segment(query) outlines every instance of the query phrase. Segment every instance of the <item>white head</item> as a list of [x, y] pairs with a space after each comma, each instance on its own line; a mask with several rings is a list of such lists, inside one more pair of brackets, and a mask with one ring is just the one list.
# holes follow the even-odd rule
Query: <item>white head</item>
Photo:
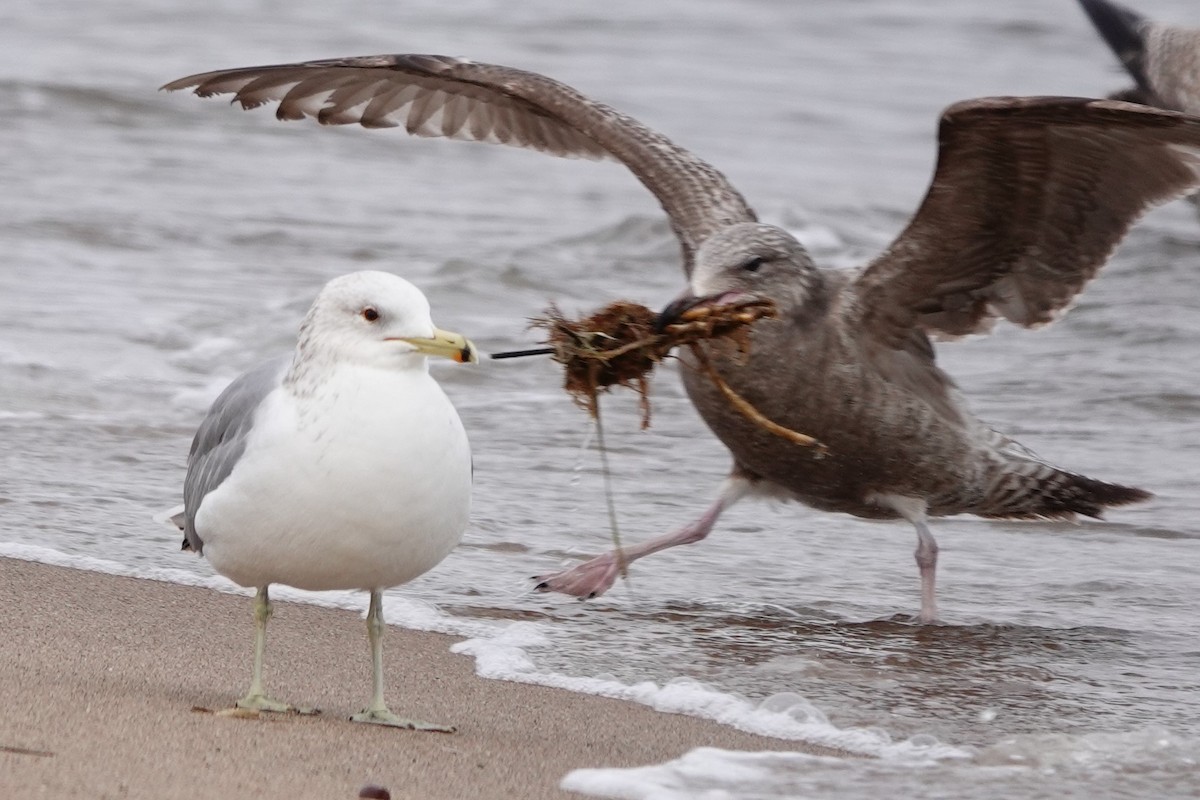
[[421, 291], [403, 278], [380, 271], [360, 271], [330, 280], [317, 296], [301, 327], [297, 350], [297, 361], [331, 361], [389, 368], [424, 368], [427, 355], [441, 356], [460, 362], [477, 362], [477, 355], [473, 344], [460, 334], [439, 330], [432, 322], [429, 303]]

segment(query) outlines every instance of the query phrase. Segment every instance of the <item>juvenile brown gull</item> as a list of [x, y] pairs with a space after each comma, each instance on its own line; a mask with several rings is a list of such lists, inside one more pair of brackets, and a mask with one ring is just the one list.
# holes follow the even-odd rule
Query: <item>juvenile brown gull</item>
[[254, 610], [256, 638], [251, 687], [237, 707], [282, 713], [294, 707], [267, 697], [261, 680], [266, 628], [272, 613], [268, 585], [280, 583], [308, 590], [362, 589], [370, 592], [367, 626], [372, 659], [373, 693], [370, 705], [352, 720], [434, 731], [448, 728], [393, 715], [384, 702], [382, 667], [382, 590], [407, 582], [436, 566], [458, 542], [467, 523], [471, 488], [471, 456], [467, 438], [455, 409], [427, 369], [428, 355], [476, 361], [472, 344], [459, 335], [434, 328], [425, 296], [412, 284], [389, 273], [366, 271], [335, 278], [322, 289], [305, 318], [294, 354], [268, 362], [239, 376], [217, 399], [196, 433], [188, 460], [183, 509], [168, 513], [184, 532], [184, 548], [204, 555], [217, 571], [240, 585], [257, 588]]
[[[176, 80], [164, 89], [192, 89], [201, 96], [229, 93], [246, 109], [277, 100], [279, 119], [313, 117], [323, 123], [405, 128], [411, 134], [496, 142], [564, 156], [609, 157], [623, 162], [658, 199], [681, 243], [688, 290], [663, 313], [667, 321], [691, 306], [762, 295], [776, 303], [780, 318], [756, 323], [749, 359], [714, 346], [711, 359], [724, 380], [764, 415], [782, 426], [814, 436], [830, 448], [823, 459], [766, 431], [735, 412], [699, 370], [682, 369], [686, 390], [704, 420], [732, 453], [733, 467], [710, 507], [690, 525], [622, 551], [624, 564], [669, 547], [702, 541], [725, 509], [746, 496], [783, 497], [865, 518], [904, 518], [917, 529], [922, 621], [936, 620], [935, 583], [937, 547], [926, 518], [965, 513], [1004, 519], [1069, 519], [1148, 498], [1146, 491], [1103, 482], [1057, 468], [973, 417], [949, 376], [936, 366], [931, 339], [986, 332], [998, 317], [1030, 328], [1055, 320], [1096, 273], [1136, 218], [1149, 209], [1200, 185], [1200, 120], [1132, 104], [1074, 98], [985, 98], [954, 104], [941, 116], [938, 165], [924, 202], [904, 232], [875, 261], [856, 271], [819, 269], [793, 235], [759, 221], [744, 199], [717, 170], [648, 127], [550, 78], [526, 71], [442, 56], [386, 55], [217, 71]], [[610, 588], [622, 564], [611, 552], [540, 580], [539, 588], [586, 598]]]

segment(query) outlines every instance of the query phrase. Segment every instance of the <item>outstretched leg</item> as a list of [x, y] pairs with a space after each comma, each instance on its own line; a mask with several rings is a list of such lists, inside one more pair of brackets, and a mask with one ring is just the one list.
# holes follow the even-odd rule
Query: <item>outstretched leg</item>
[[610, 588], [623, 567], [638, 559], [671, 547], [699, 542], [706, 537], [721, 514], [750, 491], [751, 481], [736, 473], [725, 480], [714, 502], [699, 519], [675, 531], [618, 552], [610, 552], [553, 575], [536, 577], [536, 590], [546, 592], [559, 592], [586, 599], [597, 597]]
[[236, 702], [236, 707], [246, 709], [273, 712], [290, 712], [298, 710], [291, 705], [266, 697], [263, 690], [262, 673], [267, 625], [273, 613], [268, 593], [268, 586], [264, 585], [257, 590], [254, 605], [254, 613], [256, 633], [252, 679], [250, 687], [246, 696]]
[[381, 590], [371, 590], [369, 606], [366, 621], [372, 659], [373, 697], [368, 708], [351, 717], [351, 721], [377, 724], [408, 729], [451, 733], [456, 730], [453, 726], [434, 724], [400, 717], [391, 712], [384, 703], [382, 653], [382, 638], [385, 631], [381, 605], [382, 595]]

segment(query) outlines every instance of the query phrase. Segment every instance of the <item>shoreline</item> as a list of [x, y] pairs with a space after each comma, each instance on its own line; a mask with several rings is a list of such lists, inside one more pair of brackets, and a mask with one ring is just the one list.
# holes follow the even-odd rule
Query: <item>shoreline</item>
[[317, 717], [267, 715], [256, 719], [234, 719], [193, 711], [193, 707], [224, 709], [244, 692], [249, 679], [253, 626], [249, 599], [212, 590], [0, 557], [0, 601], [6, 609], [0, 648], [0, 786], [10, 796], [236, 798], [257, 795], [297, 798], [354, 798], [367, 783], [388, 787], [393, 798], [579, 798], [559, 788], [561, 779], [574, 768], [642, 766], [671, 760], [697, 747], [835, 753], [801, 742], [757, 736], [696, 717], [662, 713], [635, 703], [530, 684], [476, 677], [474, 659], [449, 652], [462, 637], [389, 626], [384, 648], [387, 700], [396, 714], [458, 725], [456, 734], [423, 733], [350, 723], [347, 719], [369, 698], [370, 674], [364, 623], [357, 612], [278, 600], [269, 630], [264, 676], [268, 692], [280, 699], [323, 709]]

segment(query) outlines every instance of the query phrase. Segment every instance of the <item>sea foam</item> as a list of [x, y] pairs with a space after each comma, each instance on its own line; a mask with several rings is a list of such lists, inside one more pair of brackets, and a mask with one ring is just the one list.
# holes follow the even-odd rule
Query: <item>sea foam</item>
[[[880, 786], [887, 786], [890, 796], [987, 800], [997, 797], [1019, 797], [1023, 800], [1060, 800], [1064, 797], [1195, 797], [1195, 775], [1200, 762], [1200, 742], [1175, 735], [1161, 727], [1153, 726], [1125, 733], [1043, 734], [1021, 735], [984, 749], [971, 759], [868, 759], [838, 758], [793, 752], [742, 752], [700, 747], [666, 763], [630, 768], [592, 768], [572, 770], [559, 784], [565, 791], [618, 800], [793, 800], [804, 797], [825, 800], [857, 800], [878, 795]], [[1064, 782], [1073, 788], [1064, 794]]]

